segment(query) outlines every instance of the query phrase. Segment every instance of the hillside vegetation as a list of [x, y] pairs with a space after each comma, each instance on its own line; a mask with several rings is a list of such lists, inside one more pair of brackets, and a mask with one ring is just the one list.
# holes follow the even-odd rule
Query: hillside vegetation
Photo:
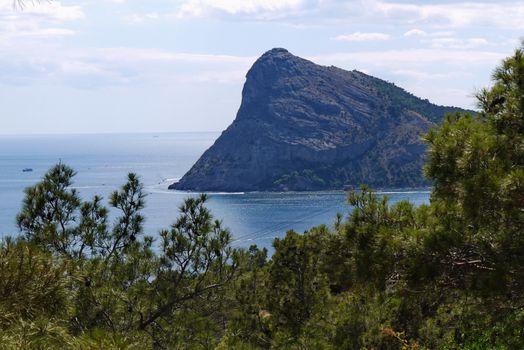
[[130, 174], [126, 184], [110, 198], [111, 209], [120, 213], [112, 223], [100, 197], [84, 202], [72, 187], [74, 171], [62, 163], [52, 168], [38, 184], [27, 189], [23, 207], [17, 219], [22, 235], [3, 241], [0, 246], [0, 348], [12, 349], [127, 349], [521, 349], [524, 342], [524, 47], [501, 63], [493, 75], [493, 87], [477, 93], [481, 112], [474, 116], [461, 113], [447, 115], [442, 124], [424, 136], [429, 148], [425, 173], [434, 184], [430, 204], [417, 207], [405, 201], [391, 205], [366, 187], [348, 194], [351, 210], [347, 218], [337, 217], [332, 228], [320, 225], [301, 235], [291, 231], [282, 239], [275, 239], [273, 256], [254, 246], [246, 250], [231, 248], [231, 236], [205, 207], [206, 196], [187, 199], [180, 209], [180, 215], [171, 227], [161, 232], [157, 241], [142, 234], [144, 193], [137, 175]]

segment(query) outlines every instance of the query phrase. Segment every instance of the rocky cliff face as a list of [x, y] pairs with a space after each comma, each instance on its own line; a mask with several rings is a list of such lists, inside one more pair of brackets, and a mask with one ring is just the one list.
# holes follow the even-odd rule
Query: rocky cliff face
[[170, 185], [171, 189], [202, 191], [274, 191], [340, 189], [365, 183], [374, 187], [409, 187], [425, 185], [421, 170], [424, 160], [425, 147], [419, 137], [439, 121], [446, 112], [459, 111], [458, 108], [437, 106], [416, 97], [392, 84], [357, 71], [347, 71], [334, 67], [324, 67], [293, 55], [284, 49], [273, 49], [261, 56], [249, 71], [242, 95], [242, 102], [235, 120], [177, 184]]

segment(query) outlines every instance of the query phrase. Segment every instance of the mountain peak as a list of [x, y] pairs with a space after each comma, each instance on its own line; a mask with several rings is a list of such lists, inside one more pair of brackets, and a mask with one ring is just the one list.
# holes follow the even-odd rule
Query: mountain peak
[[276, 55], [289, 54], [290, 54], [288, 50], [284, 48], [274, 48], [265, 52], [262, 56]]
[[273, 48], [262, 55], [253, 65], [252, 69], [255, 69], [261, 66], [267, 65], [272, 66], [285, 65], [285, 62], [291, 62], [295, 61], [300, 60], [300, 58], [292, 54], [287, 50], [283, 48]]

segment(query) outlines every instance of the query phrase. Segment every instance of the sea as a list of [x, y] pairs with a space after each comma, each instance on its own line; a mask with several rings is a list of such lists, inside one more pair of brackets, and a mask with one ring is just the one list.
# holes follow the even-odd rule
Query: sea
[[[197, 195], [196, 193], [168, 190], [168, 186], [183, 176], [205, 150], [211, 146], [221, 133], [215, 132], [200, 133], [79, 134], [63, 135], [0, 135], [0, 237], [20, 235], [15, 218], [21, 207], [24, 196], [24, 189], [37, 183], [48, 169], [59, 162], [69, 165], [77, 172], [73, 185], [84, 199], [90, 199], [95, 195], [102, 195], [106, 203], [110, 193], [124, 184], [128, 173], [133, 172], [139, 175], [145, 187], [146, 199], [144, 233], [156, 237], [161, 229], [168, 229], [179, 215], [178, 208], [185, 198]], [[277, 193], [255, 192], [227, 193], [210, 193], [207, 205], [214, 217], [220, 220], [231, 231], [234, 246], [247, 247], [253, 244], [271, 249], [274, 238], [283, 237], [289, 229], [301, 233], [312, 227], [324, 224], [332, 227], [338, 212], [347, 217], [351, 210], [343, 191], [323, 191], [319, 192], [293, 192]], [[417, 205], [429, 202], [430, 188], [405, 190], [383, 189], [378, 191], [378, 195], [387, 195], [392, 203], [406, 199]], [[33, 169], [24, 173], [23, 169]]]

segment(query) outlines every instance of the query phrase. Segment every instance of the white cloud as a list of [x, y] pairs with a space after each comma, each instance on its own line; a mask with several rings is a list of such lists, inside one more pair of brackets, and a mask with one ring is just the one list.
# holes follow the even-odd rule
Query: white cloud
[[413, 29], [404, 33], [403, 37], [414, 37], [412, 36], [424, 37], [428, 35], [428, 33], [422, 30], [418, 29]]
[[79, 6], [64, 6], [59, 1], [28, 4], [21, 10], [14, 9], [12, 1], [6, 0], [0, 0], [0, 39], [4, 44], [9, 43], [16, 45], [28, 45], [30, 40], [38, 40], [64, 37], [73, 35], [75, 31], [60, 26], [65, 22], [77, 20], [84, 18], [84, 14]]
[[217, 70], [203, 70], [194, 74], [188, 75], [181, 74], [175, 78], [177, 82], [188, 83], [218, 83], [222, 84], [239, 83], [239, 84], [243, 83], [244, 79], [247, 70], [245, 67], [242, 69], [230, 69], [225, 71]]
[[35, 28], [35, 30], [17, 30], [16, 32], [12, 33], [11, 37], [15, 36], [22, 37], [47, 38], [66, 36], [70, 36], [76, 34], [73, 30], [62, 28]]
[[419, 37], [422, 44], [429, 44], [430, 47], [436, 49], [474, 49], [486, 46], [491, 45], [489, 41], [485, 38], [480, 37], [470, 38], [458, 38], [454, 32], [446, 31], [428, 32], [418, 29], [413, 29], [404, 33], [404, 37]]
[[[253, 20], [253, 19], [279, 21], [290, 24], [295, 24], [298, 20], [302, 26], [325, 22], [349, 23], [356, 18], [363, 19], [407, 25], [411, 24], [419, 27], [424, 24], [434, 27], [461, 27], [472, 26], [491, 27], [511, 29], [524, 29], [524, 1], [512, 1], [482, 2], [464, 1], [426, 4], [413, 2], [409, 3], [397, 1], [371, 0], [364, 1], [360, 0], [177, 0], [176, 17], [183, 18], [234, 16], [240, 19]], [[413, 32], [409, 35], [423, 35], [424, 28], [419, 28], [419, 32]]]
[[125, 21], [132, 24], [141, 24], [148, 21], [152, 21], [160, 19], [162, 17], [156, 12], [150, 12], [152, 13], [147, 13], [142, 15], [140, 14], [135, 14], [129, 15], [124, 17]]
[[81, 7], [76, 5], [64, 5], [59, 1], [43, 1], [39, 3], [30, 2], [23, 7], [23, 9], [16, 9], [13, 5], [13, 0], [0, 0], [0, 19], [4, 20], [27, 19], [31, 18], [35, 20], [45, 21], [60, 22], [76, 20], [81, 19], [85, 17]]
[[400, 69], [405, 69], [408, 67], [424, 66], [436, 64], [442, 64], [466, 67], [473, 65], [486, 65], [493, 67], [507, 55], [501, 53], [488, 51], [477, 51], [473, 54], [467, 50], [424, 49], [408, 49], [404, 50], [365, 51], [355, 52], [349, 52], [321, 55], [311, 58], [316, 61], [325, 64], [340, 64], [344, 66], [359, 66], [364, 64], [370, 67], [387, 67], [391, 70]]
[[392, 70], [392, 74], [401, 76], [417, 80], [439, 80], [448, 79], [453, 76], [453, 73], [445, 73], [447, 74], [439, 73], [433, 73], [421, 70], [404, 69]]
[[157, 49], [114, 48], [96, 48], [94, 49], [85, 49], [80, 51], [76, 51], [78, 56], [88, 56], [93, 55], [107, 60], [126, 63], [127, 62], [165, 62], [169, 63], [186, 62], [213, 64], [221, 64], [225, 63], [238, 64], [249, 62], [253, 62], [256, 57], [246, 56], [220, 55], [214, 54], [201, 54], [181, 53]]
[[63, 47], [57, 48], [49, 44], [35, 46], [31, 45], [20, 46], [15, 50], [11, 49], [8, 54], [0, 55], [0, 83], [14, 85], [43, 82], [47, 84], [53, 84], [92, 89], [107, 86], [127, 85], [136, 83], [171, 84], [179, 82], [186, 83], [190, 82], [197, 83], [213, 82], [222, 84], [229, 83], [241, 83], [247, 71], [256, 58], [248, 56], [213, 55], [180, 53], [162, 50], [152, 49], [117, 48], [69, 48]]
[[381, 41], [388, 40], [390, 39], [390, 35], [383, 33], [376, 33], [370, 32], [368, 33], [356, 32], [351, 34], [345, 35], [340, 35], [333, 38], [334, 40], [343, 41]]
[[188, 0], [182, 2], [182, 3], [177, 14], [180, 17], [198, 17], [210, 15], [217, 13], [222, 13], [232, 15], [244, 14], [253, 15], [257, 15], [263, 13], [272, 13], [276, 12], [297, 9], [305, 2], [302, 0]]
[[429, 41], [432, 47], [438, 49], [448, 48], [449, 49], [471, 49], [478, 48], [484, 46], [489, 45], [489, 42], [484, 38], [473, 38], [463, 39], [447, 37], [443, 37], [439, 38], [434, 38]]
[[519, 1], [515, 2], [508, 2], [508, 1], [492, 3], [485, 2], [457, 2], [441, 4], [424, 4], [402, 3], [379, 1], [369, 1], [374, 11], [388, 18], [408, 23], [428, 23], [438, 27], [490, 26], [500, 27], [498, 28], [520, 29], [524, 28], [524, 2]]

